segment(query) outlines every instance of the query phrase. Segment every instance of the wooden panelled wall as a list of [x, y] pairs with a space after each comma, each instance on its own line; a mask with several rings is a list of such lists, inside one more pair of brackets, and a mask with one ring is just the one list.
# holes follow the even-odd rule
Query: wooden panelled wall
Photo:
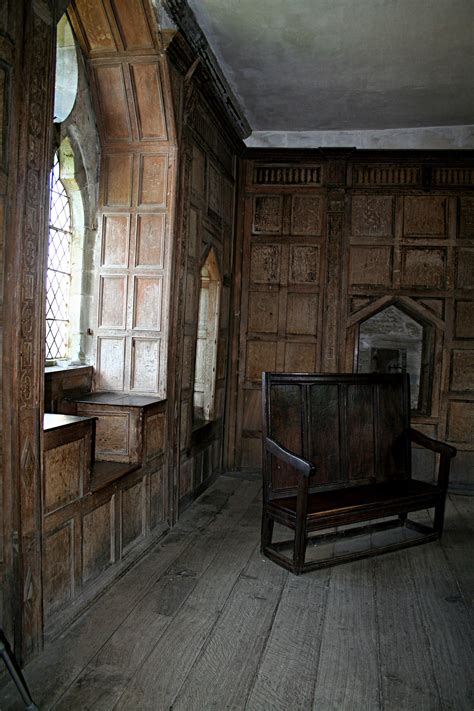
[[155, 19], [149, 3], [141, 0], [131, 3], [124, 0], [75, 0], [68, 11], [79, 43], [88, 61], [102, 150], [100, 175], [99, 222], [101, 241], [98, 263], [99, 275], [97, 288], [98, 316], [95, 329], [96, 349], [96, 389], [166, 395], [169, 284], [176, 150], [173, 114], [166, 59], [161, 52], [161, 43]]
[[52, 123], [52, 73], [55, 19], [48, 4], [9, 0], [0, 4], [0, 230], [2, 234], [2, 371], [1, 390], [2, 412], [2, 510], [3, 545], [2, 588], [4, 608], [4, 629], [20, 653], [32, 654], [41, 647], [42, 612], [41, 540], [39, 534], [41, 515], [41, 479], [40, 432], [42, 413], [44, 350], [43, 342], [45, 250], [47, 242], [47, 178], [49, 170]]
[[[167, 51], [174, 68], [171, 76], [180, 133], [180, 180], [175, 242], [175, 273], [172, 316], [175, 327], [171, 340], [171, 361], [176, 367], [169, 372], [174, 381], [170, 387], [176, 407], [172, 425], [172, 434], [174, 470], [179, 473], [175, 486], [175, 509], [184, 508], [209, 481], [212, 476], [222, 469], [224, 440], [223, 434], [229, 339], [229, 315], [234, 229], [235, 160], [236, 140], [224, 116], [210, 104], [205, 89], [205, 78], [181, 38], [177, 35]], [[200, 274], [201, 268], [211, 248], [214, 252], [219, 270], [221, 287], [217, 355], [214, 416], [212, 421], [197, 429], [193, 424], [193, 393], [198, 320]]]
[[432, 367], [428, 412], [413, 418], [419, 428], [454, 444], [460, 450], [453, 466], [453, 484], [474, 486], [474, 162], [472, 154], [420, 154], [351, 152], [293, 154], [258, 152], [245, 161], [240, 355], [237, 418], [237, 466], [254, 468], [261, 466], [260, 423], [260, 379], [262, 370], [293, 371], [350, 372], [354, 366], [359, 324], [390, 303], [397, 303], [416, 318], [433, 328]]

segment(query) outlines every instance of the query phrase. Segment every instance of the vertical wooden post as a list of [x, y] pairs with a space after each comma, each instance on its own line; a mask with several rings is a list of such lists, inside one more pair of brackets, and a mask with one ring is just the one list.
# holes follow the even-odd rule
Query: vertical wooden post
[[44, 272], [47, 241], [48, 199], [48, 178], [51, 154], [52, 108], [54, 77], [53, 51], [55, 36], [55, 21], [47, 3], [17, 1], [24, 11], [18, 13], [18, 53], [21, 57], [14, 78], [13, 94], [18, 114], [13, 117], [18, 125], [10, 155], [13, 159], [9, 180], [9, 206], [5, 244], [5, 278], [3, 380], [4, 476], [8, 491], [8, 502], [11, 507], [11, 578], [13, 582], [13, 610], [15, 648], [19, 657], [28, 657], [42, 647], [41, 513], [41, 460], [40, 437], [43, 407], [44, 321]]

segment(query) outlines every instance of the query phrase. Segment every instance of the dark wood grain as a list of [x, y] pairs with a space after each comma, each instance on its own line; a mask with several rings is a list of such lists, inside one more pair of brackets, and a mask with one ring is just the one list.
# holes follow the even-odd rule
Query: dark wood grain
[[[271, 559], [295, 573], [349, 560], [435, 539], [442, 534], [450, 460], [456, 453], [455, 449], [410, 429], [409, 377], [401, 374], [332, 374], [264, 373], [262, 381], [263, 402], [264, 498], [262, 522], [262, 551]], [[398, 541], [392, 539], [385, 547], [379, 543], [366, 549], [361, 543], [343, 550], [337, 547], [335, 557], [304, 562], [309, 533], [337, 526], [346, 526], [392, 516], [394, 526], [408, 525], [422, 535], [417, 537], [401, 535]], [[418, 444], [440, 453], [437, 485], [411, 479], [411, 439]], [[272, 545], [273, 526], [275, 522], [294, 530], [293, 554], [291, 559], [284, 555], [281, 544]], [[432, 527], [412, 523], [407, 517], [408, 513], [434, 507], [434, 523]], [[291, 442], [297, 443], [298, 451], [291, 451]]]

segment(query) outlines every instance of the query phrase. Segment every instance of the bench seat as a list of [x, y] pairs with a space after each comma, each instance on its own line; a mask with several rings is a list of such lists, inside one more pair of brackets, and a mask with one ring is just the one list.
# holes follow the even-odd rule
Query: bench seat
[[[410, 427], [409, 377], [404, 374], [307, 374], [263, 373], [263, 504], [261, 550], [268, 557], [295, 574], [439, 538], [442, 532], [450, 459], [456, 455], [455, 448], [430, 438]], [[400, 541], [319, 560], [305, 561], [308, 533], [319, 531], [312, 541], [333, 539], [349, 535], [347, 526], [351, 527], [350, 536], [370, 533], [377, 527], [381, 529], [406, 526], [422, 534], [415, 540], [402, 535]], [[427, 448], [439, 456], [439, 469], [436, 485], [411, 478], [411, 443]], [[407, 519], [408, 513], [434, 508], [433, 524], [427, 525]], [[294, 541], [272, 541], [275, 522], [294, 531]], [[283, 552], [288, 543], [292, 546], [292, 557], [285, 556]]]

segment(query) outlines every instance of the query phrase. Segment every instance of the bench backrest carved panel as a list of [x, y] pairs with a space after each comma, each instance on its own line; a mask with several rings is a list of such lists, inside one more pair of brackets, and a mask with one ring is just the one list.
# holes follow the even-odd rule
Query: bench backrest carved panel
[[[316, 474], [310, 481], [310, 490], [352, 486], [411, 477], [410, 445], [407, 435], [410, 422], [409, 375], [362, 374], [333, 374], [329, 375], [307, 374], [263, 373], [264, 392], [263, 409], [264, 437], [268, 435], [286, 448], [312, 462], [316, 467]], [[265, 491], [268, 498], [296, 495], [297, 477], [290, 467], [268, 455], [270, 459], [265, 468]]]

